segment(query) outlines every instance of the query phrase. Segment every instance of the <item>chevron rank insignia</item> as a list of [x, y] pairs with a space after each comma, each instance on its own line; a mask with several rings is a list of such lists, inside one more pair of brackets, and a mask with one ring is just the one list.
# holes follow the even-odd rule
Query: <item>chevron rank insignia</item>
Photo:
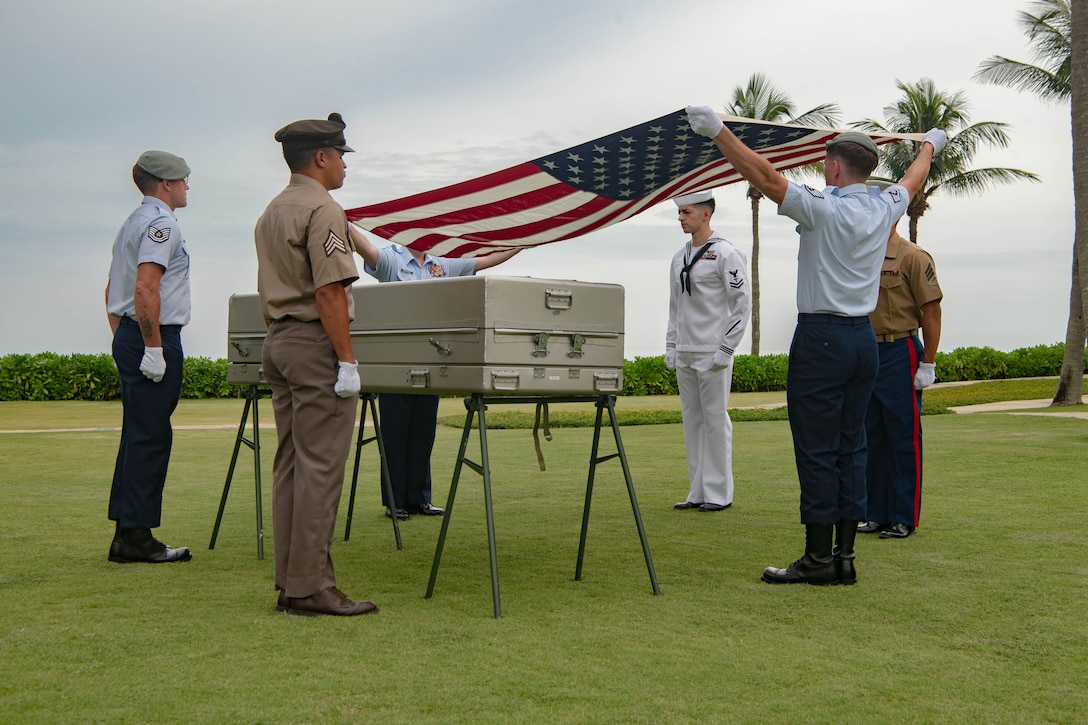
[[330, 231], [329, 237], [324, 244], [324, 248], [327, 256], [331, 256], [334, 252], [348, 253], [348, 247], [344, 240], [340, 239], [334, 232]]
[[169, 240], [171, 232], [170, 228], [159, 229], [153, 226], [149, 226], [147, 235], [150, 240], [156, 243], [163, 243]]

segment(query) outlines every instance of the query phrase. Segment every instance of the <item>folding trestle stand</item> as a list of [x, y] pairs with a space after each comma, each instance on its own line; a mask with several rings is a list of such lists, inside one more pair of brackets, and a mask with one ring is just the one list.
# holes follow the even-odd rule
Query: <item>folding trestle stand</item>
[[[357, 481], [360, 467], [362, 448], [368, 443], [376, 441], [379, 455], [382, 488], [391, 513], [395, 513], [395, 505], [382, 437], [375, 403], [377, 395], [373, 393], [361, 393], [360, 398], [362, 404], [361, 408], [354, 463], [344, 538], [344, 542], [349, 540], [356, 494]], [[398, 521], [395, 515], [391, 516], [397, 549], [402, 551], [403, 547]], [[365, 437], [365, 423], [368, 408], [369, 409], [374, 429], [374, 436]]]
[[[255, 385], [251, 385], [243, 392], [246, 401], [237, 433], [235, 444], [210, 542], [209, 549], [214, 549], [221, 523], [240, 448], [244, 444], [254, 452], [254, 471], [256, 502], [257, 558], [263, 561], [263, 529], [258, 404], [259, 397], [270, 395], [270, 391], [260, 389]], [[388, 500], [393, 501], [390, 481], [381, 438], [375, 404], [376, 393], [364, 393], [359, 396], [362, 404], [356, 447], [356, 452], [344, 540], [349, 539], [362, 446], [375, 440], [378, 444], [379, 456], [381, 462], [382, 484]], [[365, 423], [368, 408], [374, 424], [375, 436], [365, 438]], [[397, 549], [403, 549], [398, 522], [393, 516], [393, 526]], [[252, 441], [246, 437], [246, 426], [251, 409], [253, 417]]]
[[[501, 618], [501, 611], [491, 491], [491, 483], [485, 414], [487, 404], [535, 403], [539, 406], [547, 403], [592, 402], [596, 403], [596, 414], [575, 576], [575, 580], [580, 581], [582, 569], [596, 466], [613, 458], [619, 458], [622, 468], [654, 595], [659, 596], [660, 592], [615, 413], [615, 395], [516, 398], [512, 397], [485, 398], [477, 392], [464, 400], [467, 412], [463, 433], [439, 536], [425, 598], [430, 599], [433, 593], [449, 524], [451, 519], [462, 465], [466, 465], [482, 476], [490, 561], [494, 614], [496, 618]], [[597, 457], [603, 414], [607, 408], [617, 452], [603, 457]], [[478, 415], [481, 462], [476, 463], [466, 458], [466, 449], [472, 428], [473, 418]]]
[[[256, 504], [257, 559], [263, 560], [263, 531], [260, 456], [258, 400], [263, 395], [270, 395], [270, 391], [260, 389], [255, 385], [251, 385], [246, 388], [244, 395], [246, 401], [237, 433], [232, 456], [222, 493], [221, 499], [209, 546], [209, 550], [214, 549], [217, 538], [241, 444], [246, 444], [254, 453], [254, 469]], [[252, 441], [245, 437], [246, 424], [251, 409], [253, 414], [253, 424]]]

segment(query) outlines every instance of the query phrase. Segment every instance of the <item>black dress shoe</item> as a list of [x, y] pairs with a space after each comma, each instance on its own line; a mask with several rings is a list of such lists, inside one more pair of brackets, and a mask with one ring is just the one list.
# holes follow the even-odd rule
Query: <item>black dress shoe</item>
[[889, 526], [889, 524], [880, 523], [875, 521], [866, 521], [857, 527], [857, 532], [866, 534], [873, 533], [878, 533], [886, 530]]
[[705, 504], [701, 502], [696, 502], [684, 501], [686, 502], [681, 502], [674, 505], [674, 509], [679, 510], [683, 510], [698, 509]]
[[914, 527], [901, 523], [895, 523], [884, 530], [880, 535], [880, 539], [904, 539], [910, 536], [914, 532]]
[[[399, 507], [395, 509], [396, 513], [396, 518], [399, 520], [407, 520], [411, 517], [407, 509]], [[393, 516], [393, 512], [388, 506], [385, 510], [385, 515], [390, 518], [394, 517]]]
[[731, 503], [722, 505], [721, 504], [707, 503], [703, 503], [697, 508], [701, 512], [712, 512], [721, 511], [729, 508], [733, 505]]
[[430, 502], [425, 502], [414, 510], [415, 513], [426, 516], [444, 516], [445, 510], [441, 508], [433, 506]]
[[294, 615], [311, 617], [320, 615], [341, 616], [357, 616], [375, 613], [379, 611], [378, 607], [371, 601], [356, 601], [346, 596], [335, 587], [331, 587], [308, 597], [300, 598], [282, 597], [286, 604], [286, 613]]
[[276, 603], [275, 611], [280, 612], [286, 612], [289, 608], [289, 601], [284, 590], [278, 590], [277, 605]]
[[117, 563], [168, 563], [189, 561], [192, 557], [190, 550], [186, 547], [172, 548], [167, 546], [153, 537], [149, 528], [138, 528], [136, 529], [121, 529], [111, 544], [108, 557], [109, 561]]

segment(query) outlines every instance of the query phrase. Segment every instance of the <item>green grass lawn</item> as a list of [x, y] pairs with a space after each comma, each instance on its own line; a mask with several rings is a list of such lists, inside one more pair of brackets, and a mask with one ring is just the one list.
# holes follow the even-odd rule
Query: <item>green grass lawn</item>
[[[675, 512], [688, 489], [681, 425], [624, 426], [622, 433], [661, 589], [654, 597], [617, 460], [598, 467], [582, 582], [573, 580], [591, 437], [589, 428], [557, 429], [543, 446], [548, 470], [539, 471], [529, 430], [492, 430], [489, 437], [503, 619], [494, 619], [480, 476], [464, 468], [434, 597], [423, 599], [441, 521], [416, 516], [401, 525], [405, 548], [399, 551], [379, 503], [375, 452], [366, 446], [350, 542], [342, 540], [348, 498], [345, 490], [333, 553], [342, 590], [378, 602], [381, 614], [357, 619], [296, 618], [274, 612], [270, 493], [274, 432], [262, 431], [266, 557], [256, 560], [252, 453], [243, 449], [217, 547], [207, 548], [244, 401], [181, 401], [175, 424], [227, 428], [177, 430], [160, 538], [195, 550], [191, 563], [159, 566], [109, 564], [105, 556], [113, 529], [105, 514], [121, 407], [113, 403], [0, 403], [0, 430], [93, 428], [84, 432], [0, 433], [0, 723], [140, 722], [389, 722], [542, 723], [827, 722], [1088, 722], [1088, 552], [1082, 532], [1088, 504], [1088, 420], [994, 414], [926, 416], [926, 494], [919, 531], [903, 542], [859, 536], [857, 587], [774, 587], [758, 581], [765, 565], [784, 566], [801, 554], [803, 539], [788, 422], [738, 422], [735, 427], [736, 505], [724, 513]], [[435, 502], [445, 502], [461, 431], [440, 425], [434, 460]], [[460, 400], [443, 400], [443, 415], [464, 415]], [[261, 423], [272, 423], [271, 406], [263, 400]], [[622, 398], [619, 408], [650, 406]]]

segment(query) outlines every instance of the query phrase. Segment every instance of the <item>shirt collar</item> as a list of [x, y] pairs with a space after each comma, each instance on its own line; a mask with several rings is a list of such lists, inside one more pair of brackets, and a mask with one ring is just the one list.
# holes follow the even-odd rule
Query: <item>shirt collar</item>
[[864, 195], [868, 194], [868, 185], [861, 183], [853, 183], [855, 184], [850, 184], [845, 187], [829, 187], [830, 192], [832, 195], [839, 196], [855, 195], [859, 194]]
[[176, 220], [176, 216], [166, 203], [157, 197], [145, 195], [142, 203], [152, 205], [156, 207], [164, 213], [167, 214]]
[[897, 257], [901, 244], [907, 240], [900, 236], [897, 232], [893, 231], [891, 234], [887, 244], [885, 258], [893, 259]]

